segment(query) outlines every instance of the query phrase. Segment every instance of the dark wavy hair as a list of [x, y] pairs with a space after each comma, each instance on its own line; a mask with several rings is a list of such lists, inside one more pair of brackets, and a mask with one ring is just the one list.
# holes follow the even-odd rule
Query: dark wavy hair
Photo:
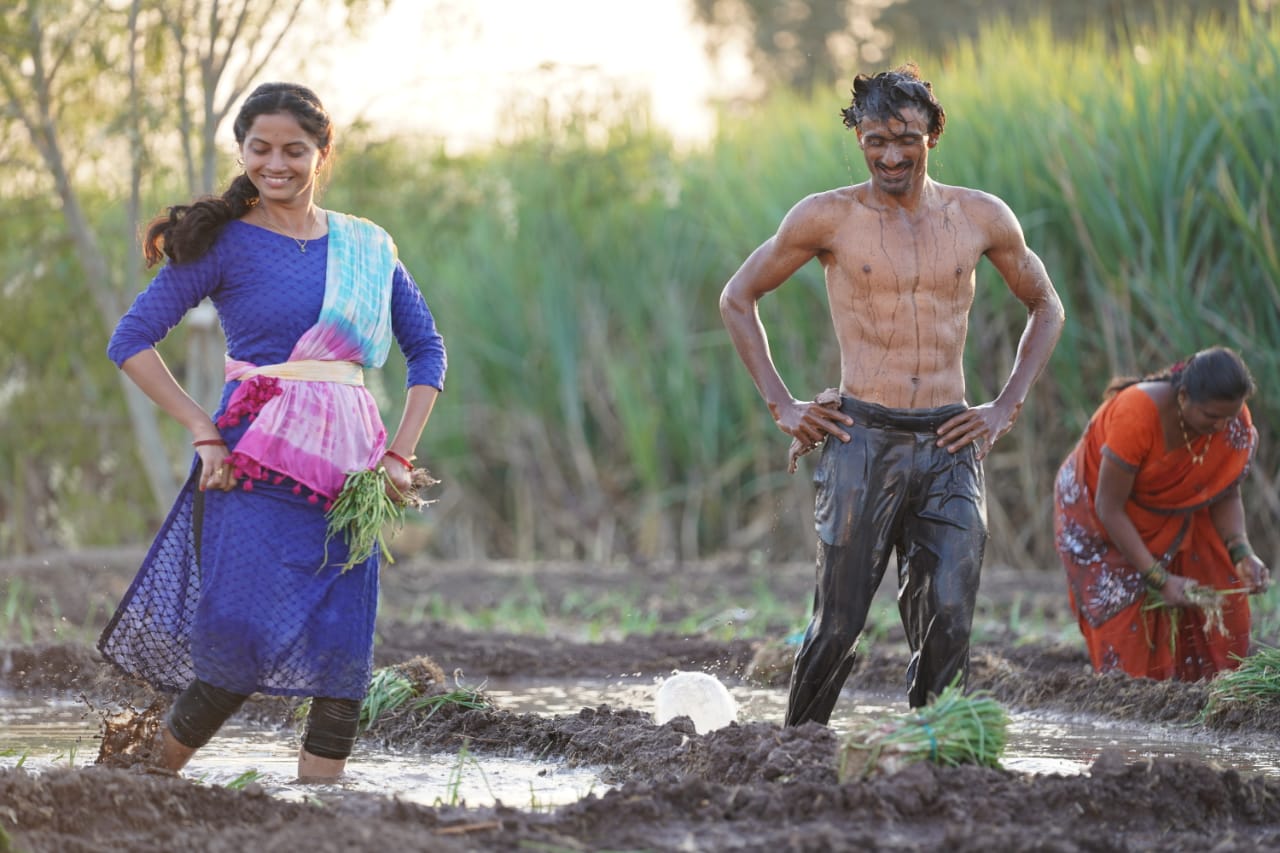
[[941, 136], [945, 126], [946, 118], [944, 109], [933, 94], [931, 84], [920, 79], [918, 66], [914, 63], [907, 63], [892, 70], [871, 75], [859, 74], [854, 78], [851, 105], [841, 110], [845, 127], [851, 129], [860, 127], [863, 120], [869, 117], [882, 120], [892, 118], [905, 122], [901, 110], [913, 106], [922, 109], [929, 118], [928, 132], [936, 138]]
[[1215, 401], [1236, 401], [1249, 399], [1257, 388], [1248, 368], [1239, 354], [1228, 348], [1216, 346], [1197, 352], [1185, 361], [1178, 362], [1159, 372], [1140, 377], [1116, 377], [1107, 387], [1104, 398], [1109, 398], [1125, 388], [1140, 382], [1169, 382], [1176, 390], [1185, 390], [1191, 402], [1199, 404]]
[[[221, 196], [204, 196], [184, 205], [170, 206], [165, 213], [152, 220], [146, 228], [143, 243], [143, 256], [149, 268], [166, 257], [176, 263], [192, 261], [204, 256], [227, 223], [243, 216], [258, 203], [258, 190], [243, 172], [234, 179]], [[234, 121], [233, 131], [237, 146], [242, 146], [250, 127], [259, 116], [290, 113], [323, 151], [330, 147], [333, 133], [331, 118], [314, 92], [303, 85], [281, 82], [260, 84], [246, 99]]]

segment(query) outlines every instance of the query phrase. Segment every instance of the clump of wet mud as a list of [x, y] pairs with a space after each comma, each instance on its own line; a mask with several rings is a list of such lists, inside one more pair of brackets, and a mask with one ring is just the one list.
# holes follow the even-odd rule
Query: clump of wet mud
[[416, 694], [420, 696], [430, 695], [444, 690], [446, 685], [446, 677], [442, 668], [435, 660], [425, 655], [419, 655], [392, 665], [391, 669], [398, 675], [406, 679], [412, 686]]
[[95, 763], [102, 765], [121, 767], [152, 763], [156, 756], [157, 741], [169, 703], [163, 699], [157, 699], [141, 710], [126, 706], [113, 713], [101, 712], [101, 728], [99, 752]]

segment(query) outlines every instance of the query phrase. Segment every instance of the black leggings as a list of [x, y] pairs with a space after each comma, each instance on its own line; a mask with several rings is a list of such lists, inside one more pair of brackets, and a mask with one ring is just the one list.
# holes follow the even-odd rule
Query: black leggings
[[[178, 742], [193, 750], [205, 745], [235, 711], [239, 709], [248, 696], [226, 690], [197, 679], [177, 697], [170, 709], [167, 722], [170, 732]], [[356, 738], [361, 704], [359, 700], [317, 697], [312, 700], [302, 747], [307, 751], [321, 758], [344, 759], [350, 756]]]
[[936, 445], [936, 427], [965, 408], [958, 405], [929, 410], [893, 410], [844, 397], [841, 410], [854, 417], [850, 442], [828, 439], [815, 473], [818, 546], [813, 615], [794, 665], [785, 724], [797, 725], [810, 720], [826, 724], [854, 662], [854, 654], [876, 591], [884, 575], [891, 552], [897, 555], [899, 608], [912, 655], [907, 674], [909, 706], [922, 707], [959, 676], [963, 683], [968, 670], [970, 633], [986, 536], [983, 474], [972, 445], [951, 454]]

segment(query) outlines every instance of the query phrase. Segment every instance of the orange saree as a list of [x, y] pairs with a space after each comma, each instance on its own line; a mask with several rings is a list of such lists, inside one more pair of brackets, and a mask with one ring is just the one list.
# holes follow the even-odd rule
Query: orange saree
[[1101, 404], [1078, 443], [1059, 469], [1055, 484], [1055, 543], [1067, 575], [1070, 600], [1096, 671], [1122, 670], [1133, 676], [1161, 679], [1198, 680], [1236, 667], [1249, 648], [1250, 614], [1247, 594], [1223, 595], [1222, 628], [1212, 625], [1201, 608], [1149, 607], [1159, 596], [1149, 597], [1139, 568], [1130, 564], [1110, 542], [1094, 511], [1094, 494], [1104, 447], [1135, 472], [1134, 486], [1125, 510], [1150, 550], [1169, 571], [1220, 591], [1243, 589], [1208, 510], [1245, 476], [1257, 438], [1246, 406], [1224, 431], [1196, 443], [1197, 450], [1208, 453], [1197, 465], [1186, 447], [1166, 448], [1155, 403], [1139, 388], [1131, 385]]

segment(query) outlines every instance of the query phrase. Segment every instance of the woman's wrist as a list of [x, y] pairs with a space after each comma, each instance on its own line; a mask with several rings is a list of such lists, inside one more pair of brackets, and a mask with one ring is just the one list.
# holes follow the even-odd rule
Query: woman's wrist
[[1142, 575], [1148, 586], [1158, 589], [1163, 588], [1169, 579], [1169, 573], [1163, 566], [1160, 560], [1156, 559], [1152, 564], [1142, 571]]
[[407, 457], [389, 449], [384, 452], [384, 457], [389, 457], [403, 466], [408, 470], [413, 470], [414, 466], [413, 462], [416, 458], [415, 454]]

